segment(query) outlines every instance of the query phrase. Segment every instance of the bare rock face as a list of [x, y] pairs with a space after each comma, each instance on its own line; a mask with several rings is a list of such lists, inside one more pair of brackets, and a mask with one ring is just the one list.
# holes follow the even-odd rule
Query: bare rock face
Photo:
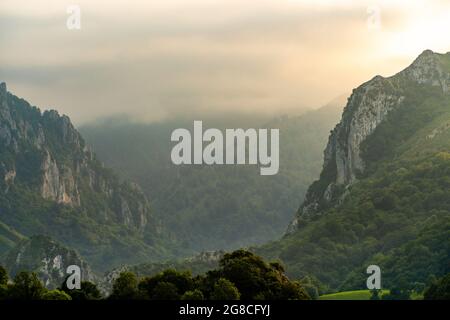
[[21, 183], [33, 188], [45, 199], [73, 207], [79, 207], [84, 205], [88, 194], [95, 193], [111, 204], [103, 212], [103, 219], [122, 222], [125, 226], [143, 230], [149, 221], [150, 210], [148, 201], [140, 189], [135, 184], [118, 182], [115, 177], [111, 177], [96, 159], [94, 154], [86, 144], [67, 116], [60, 116], [57, 111], [53, 110], [43, 112], [8, 92], [5, 83], [0, 83], [0, 181], [5, 182], [0, 185], [0, 191], [7, 193], [12, 184]]
[[96, 278], [88, 264], [82, 259], [76, 251], [67, 248], [49, 237], [43, 236], [35, 236], [28, 239], [24, 240], [8, 253], [6, 260], [6, 268], [13, 278], [18, 272], [23, 271], [36, 272], [39, 277], [47, 288], [52, 289], [59, 288], [68, 275], [67, 268], [72, 265], [78, 266], [81, 271], [81, 280], [94, 282]]
[[77, 184], [71, 169], [70, 167], [62, 167], [62, 173], [60, 170], [55, 160], [51, 157], [50, 153], [46, 150], [41, 166], [42, 172], [42, 178], [41, 193], [44, 198], [47, 199], [53, 200], [59, 203], [80, 206], [80, 196], [77, 188]]
[[450, 53], [443, 55], [435, 53], [430, 50], [426, 50], [415, 60], [413, 64], [398, 74], [399, 79], [400, 77], [406, 78], [421, 84], [425, 84], [440, 87], [444, 93], [448, 93], [450, 90], [450, 75], [448, 71], [448, 67], [442, 61], [444, 57], [449, 55]]
[[448, 61], [449, 53], [443, 55], [427, 50], [420, 55], [410, 66], [396, 75], [388, 78], [377, 76], [362, 85], [353, 91], [344, 110], [341, 121], [331, 132], [327, 146], [324, 152], [324, 163], [321, 178], [309, 188], [305, 200], [295, 218], [289, 227], [287, 233], [295, 231], [301, 219], [306, 220], [313, 216], [320, 214], [321, 209], [333, 202], [339, 202], [347, 193], [348, 187], [357, 180], [358, 175], [364, 172], [365, 164], [361, 156], [361, 145], [387, 117], [390, 112], [398, 108], [405, 98], [404, 93], [404, 87], [410, 83], [439, 87], [443, 93], [450, 93], [450, 76], [449, 69], [443, 61]]
[[[166, 253], [159, 244], [163, 236], [160, 223], [152, 216], [148, 199], [137, 185], [121, 179], [111, 169], [105, 168], [85, 142], [68, 117], [59, 115], [57, 111], [51, 110], [43, 112], [26, 101], [8, 92], [5, 83], [0, 83], [0, 256], [15, 246], [21, 240], [11, 237], [4, 240], [3, 232], [10, 235], [9, 228], [28, 238], [36, 234], [46, 234], [81, 253], [95, 270], [102, 272], [122, 264], [130, 263], [134, 264], [153, 259], [161, 259]], [[43, 274], [63, 262], [58, 255], [45, 257]]]

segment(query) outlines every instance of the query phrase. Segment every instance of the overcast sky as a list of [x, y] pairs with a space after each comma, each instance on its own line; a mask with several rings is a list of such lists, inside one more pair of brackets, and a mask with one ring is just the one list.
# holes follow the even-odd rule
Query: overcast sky
[[[450, 51], [450, 0], [382, 0], [378, 1], [318, 0], [73, 0], [0, 0], [0, 81], [6, 81], [10, 91], [44, 109], [53, 108], [70, 116], [77, 125], [101, 117], [128, 114], [137, 119], [151, 121], [177, 115], [234, 110], [262, 113], [283, 113], [318, 107], [377, 75], [389, 76], [404, 68], [426, 48], [441, 52]], [[81, 7], [81, 30], [68, 30], [66, 26], [66, 7], [75, 3]]]

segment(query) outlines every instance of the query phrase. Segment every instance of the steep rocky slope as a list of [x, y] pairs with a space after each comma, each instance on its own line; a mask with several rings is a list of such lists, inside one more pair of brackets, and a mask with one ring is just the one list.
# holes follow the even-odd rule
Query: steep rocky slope
[[319, 180], [313, 183], [308, 190], [306, 198], [285, 236], [280, 240], [255, 249], [260, 254], [272, 259], [280, 259], [286, 264], [288, 274], [294, 277], [313, 275], [333, 290], [365, 289], [366, 267], [373, 264], [381, 267], [383, 288], [402, 288], [411, 290], [425, 286], [432, 276], [440, 277], [450, 271], [450, 162], [450, 53], [442, 54], [425, 51], [408, 68], [394, 76], [387, 78], [378, 76], [354, 90], [343, 113], [341, 121], [331, 133], [325, 152], [324, 166]]
[[434, 87], [446, 95], [450, 91], [449, 54], [441, 55], [428, 50], [422, 53], [409, 67], [394, 76], [386, 78], [377, 76], [354, 90], [347, 103], [340, 122], [331, 133], [327, 146], [324, 152], [324, 162], [320, 180], [312, 184], [308, 191], [305, 199], [296, 217], [289, 227], [288, 232], [294, 231], [300, 219], [306, 219], [335, 203], [341, 201], [349, 186], [360, 176], [364, 173], [366, 165], [363, 159], [361, 147], [363, 143], [387, 117], [391, 112], [400, 108], [405, 105], [405, 98], [413, 84]]
[[[116, 175], [101, 164], [76, 130], [67, 116], [61, 116], [53, 110], [43, 112], [7, 91], [6, 86], [3, 82], [0, 86], [0, 222], [26, 236], [40, 233], [48, 234], [64, 243], [77, 249], [91, 261], [95, 267], [105, 269], [122, 262], [138, 262], [142, 259], [152, 259], [161, 256], [154, 243], [158, 238], [158, 224], [151, 214], [148, 200], [136, 184], [120, 181]], [[6, 240], [3, 245], [12, 244]]]

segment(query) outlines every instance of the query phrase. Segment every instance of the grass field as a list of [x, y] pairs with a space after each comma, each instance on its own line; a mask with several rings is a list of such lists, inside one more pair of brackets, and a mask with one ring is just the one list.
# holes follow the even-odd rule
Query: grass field
[[[368, 290], [358, 290], [354, 291], [348, 291], [335, 293], [331, 294], [323, 295], [319, 297], [319, 300], [370, 300], [371, 294], [372, 293]], [[389, 293], [389, 290], [382, 290], [382, 291], [381, 295]]]

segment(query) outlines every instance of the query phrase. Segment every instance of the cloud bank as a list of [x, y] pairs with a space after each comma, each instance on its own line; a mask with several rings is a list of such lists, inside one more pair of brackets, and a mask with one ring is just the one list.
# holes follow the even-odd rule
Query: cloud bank
[[[450, 45], [446, 36], [450, 30], [448, 1], [377, 1], [227, 0], [178, 0], [128, 1], [76, 0], [81, 9], [81, 30], [69, 31], [66, 27], [66, 7], [74, 1], [26, 0], [3, 0], [0, 9], [0, 80], [7, 82], [10, 90], [44, 108], [54, 108], [70, 116], [78, 124], [113, 115], [126, 114], [143, 121], [152, 121], [174, 116], [233, 111], [244, 111], [254, 113], [287, 113], [320, 106], [378, 74], [388, 76], [405, 67], [423, 50], [450, 51]], [[370, 26], [376, 19], [379, 23], [375, 29]]]

